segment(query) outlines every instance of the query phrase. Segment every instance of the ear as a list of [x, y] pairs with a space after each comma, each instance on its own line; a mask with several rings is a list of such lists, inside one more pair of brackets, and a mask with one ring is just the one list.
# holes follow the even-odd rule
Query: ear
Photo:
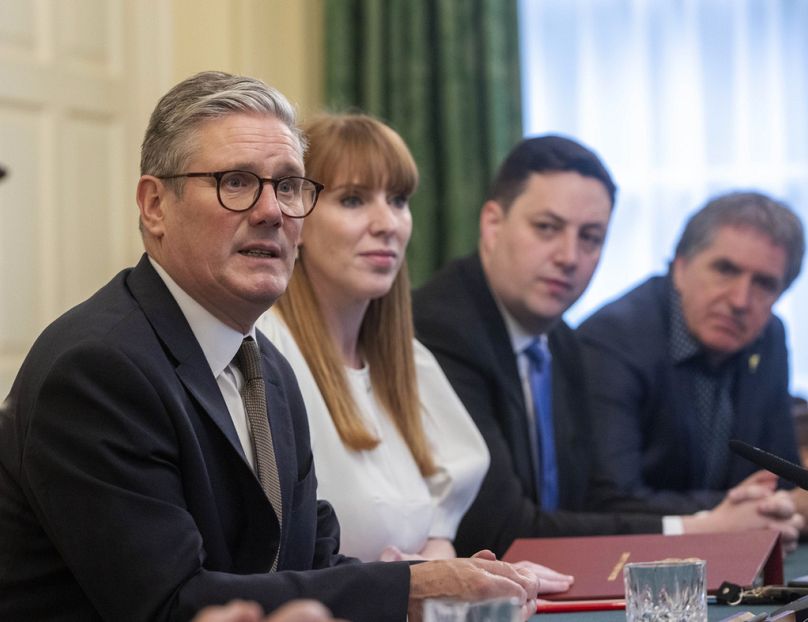
[[688, 260], [683, 257], [679, 256], [674, 258], [672, 266], [672, 279], [675, 290], [681, 293], [682, 289], [682, 283], [684, 276], [684, 272]]
[[505, 212], [502, 207], [497, 201], [490, 200], [485, 202], [481, 210], [479, 223], [480, 235], [480, 249], [483, 254], [489, 254], [496, 243], [500, 228], [506, 216]]
[[143, 175], [138, 182], [136, 193], [136, 200], [139, 208], [141, 225], [144, 231], [156, 238], [161, 238], [164, 234], [165, 204], [170, 191], [159, 178], [149, 175]]

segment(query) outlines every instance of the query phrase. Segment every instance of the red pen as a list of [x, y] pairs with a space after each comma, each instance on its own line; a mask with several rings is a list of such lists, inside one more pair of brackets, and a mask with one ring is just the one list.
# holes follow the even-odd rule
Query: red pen
[[537, 605], [537, 613], [554, 613], [577, 612], [625, 609], [625, 600], [583, 600], [581, 601], [540, 601]]

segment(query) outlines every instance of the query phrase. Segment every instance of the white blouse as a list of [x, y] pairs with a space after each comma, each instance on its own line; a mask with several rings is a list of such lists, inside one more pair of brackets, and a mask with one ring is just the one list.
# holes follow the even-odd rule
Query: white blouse
[[279, 314], [271, 310], [258, 319], [257, 326], [288, 359], [296, 375], [307, 408], [318, 486], [318, 497], [329, 501], [335, 508], [341, 527], [341, 553], [367, 561], [377, 560], [386, 547], [393, 545], [405, 553], [418, 553], [429, 538], [454, 538], [459, 521], [474, 499], [488, 467], [489, 457], [485, 442], [433, 356], [421, 343], [414, 341], [416, 373], [425, 429], [437, 467], [435, 475], [424, 478], [392, 419], [378, 402], [372, 391], [368, 367], [358, 370], [346, 368], [348, 382], [359, 411], [368, 427], [381, 441], [374, 449], [361, 451], [349, 450], [342, 443], [314, 378], [300, 350]]

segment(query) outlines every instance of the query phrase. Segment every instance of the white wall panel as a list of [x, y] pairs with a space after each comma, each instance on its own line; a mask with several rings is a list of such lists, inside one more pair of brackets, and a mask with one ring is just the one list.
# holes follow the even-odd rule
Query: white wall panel
[[[0, 273], [0, 290], [2, 297], [0, 308], [0, 352], [18, 351], [27, 348], [33, 335], [41, 328], [41, 319], [36, 311], [39, 301], [37, 288], [30, 285], [31, 276], [42, 273], [46, 239], [42, 234], [42, 176], [45, 172], [41, 145], [42, 121], [40, 110], [0, 107], [0, 159], [10, 172], [0, 186], [0, 263], [4, 267]], [[18, 145], [11, 153], [5, 153], [5, 145]]]
[[162, 0], [0, 0], [0, 161], [10, 172], [0, 185], [0, 384], [0, 401], [4, 397], [30, 344], [49, 322], [99, 288], [122, 268], [133, 263], [139, 254], [136, 208], [134, 201], [139, 143], [149, 111], [170, 81], [170, 4]]
[[[120, 189], [116, 183], [118, 166], [124, 157], [120, 124], [110, 119], [78, 116], [65, 119], [62, 124], [59, 166], [60, 186], [51, 215], [59, 231], [57, 254], [61, 259], [56, 272], [59, 276], [56, 284], [58, 295], [57, 308], [61, 310], [74, 305], [88, 296], [123, 266], [112, 266], [109, 258], [114, 256], [114, 230], [117, 220], [113, 214], [121, 205]], [[83, 154], [77, 159], [73, 154]]]
[[41, 3], [33, 2], [0, 2], [0, 57], [34, 58], [37, 51], [37, 6]]

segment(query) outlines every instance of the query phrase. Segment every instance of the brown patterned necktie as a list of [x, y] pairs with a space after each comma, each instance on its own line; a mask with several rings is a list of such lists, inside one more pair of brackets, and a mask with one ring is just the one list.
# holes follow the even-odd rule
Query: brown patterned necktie
[[[282, 510], [279, 477], [270, 428], [268, 423], [267, 406], [264, 381], [262, 376], [260, 354], [257, 343], [250, 337], [245, 337], [236, 356], [236, 361], [244, 377], [244, 383], [241, 394], [251, 429], [251, 436], [255, 460], [255, 470], [261, 485], [275, 512], [280, 526], [282, 522]], [[277, 554], [271, 570], [277, 570]]]

